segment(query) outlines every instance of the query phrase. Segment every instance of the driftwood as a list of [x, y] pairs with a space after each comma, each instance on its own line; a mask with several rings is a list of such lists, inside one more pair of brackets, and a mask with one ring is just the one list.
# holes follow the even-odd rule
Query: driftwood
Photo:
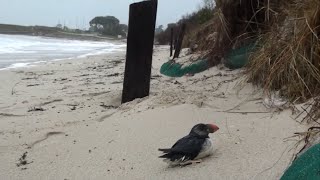
[[9, 117], [21, 117], [25, 115], [20, 115], [5, 113], [0, 113], [0, 116]]
[[59, 102], [63, 101], [63, 99], [56, 99], [46, 102], [41, 103], [39, 106], [44, 106], [52, 103]]

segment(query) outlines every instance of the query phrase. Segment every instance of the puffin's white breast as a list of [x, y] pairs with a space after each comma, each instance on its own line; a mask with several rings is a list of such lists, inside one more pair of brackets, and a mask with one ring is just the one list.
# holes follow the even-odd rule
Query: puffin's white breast
[[199, 154], [198, 155], [195, 159], [199, 159], [209, 156], [213, 153], [213, 142], [209, 139], [211, 138], [206, 138], [206, 139]]

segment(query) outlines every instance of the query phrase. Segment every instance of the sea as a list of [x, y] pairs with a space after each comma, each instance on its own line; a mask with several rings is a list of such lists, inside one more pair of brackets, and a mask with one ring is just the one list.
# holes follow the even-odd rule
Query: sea
[[125, 51], [126, 46], [125, 44], [115, 43], [104, 41], [94, 41], [72, 40], [51, 38], [36, 36], [14, 35], [4, 35], [0, 34], [0, 70], [32, 66], [34, 66], [40, 63], [52, 61], [57, 61], [67, 59], [72, 59], [81, 58], [93, 55], [104, 54], [112, 53], [118, 51]]

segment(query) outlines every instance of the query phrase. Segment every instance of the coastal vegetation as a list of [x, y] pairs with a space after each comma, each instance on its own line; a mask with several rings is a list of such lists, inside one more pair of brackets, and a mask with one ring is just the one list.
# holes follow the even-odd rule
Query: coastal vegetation
[[112, 16], [98, 16], [94, 18], [89, 22], [91, 31], [101, 33], [99, 34], [110, 36], [117, 36], [119, 35], [123, 37], [126, 37], [128, 29], [128, 26], [125, 24], [120, 24], [120, 22], [116, 17]]
[[211, 50], [211, 56], [219, 57], [213, 59], [223, 59], [227, 53], [229, 49], [235, 49], [249, 44], [256, 43], [256, 48], [249, 57], [246, 67], [246, 71], [247, 79], [254, 84], [263, 88], [267, 96], [277, 91], [281, 97], [288, 99], [288, 103], [301, 103], [309, 101], [311, 105], [307, 108], [308, 113], [306, 119], [313, 121], [317, 121], [320, 117], [320, 105], [319, 101], [320, 93], [320, 42], [319, 38], [320, 32], [320, 2], [316, 0], [307, 0], [303, 1], [299, 0], [282, 1], [270, 0], [243, 0], [245, 1], [232, 0], [226, 1], [216, 0], [215, 14], [216, 18], [214, 24], [215, 31], [218, 37]]
[[174, 23], [169, 23], [164, 31], [161, 32], [156, 35], [156, 38], [159, 43], [160, 44], [165, 45], [163, 44], [167, 44], [171, 41], [170, 40], [171, 29], [173, 29], [175, 35], [177, 35], [183, 23], [185, 23], [187, 27], [186, 32], [186, 39], [183, 44], [183, 47], [187, 47], [191, 45], [192, 42], [194, 42], [198, 32], [199, 32], [200, 27], [201, 28], [213, 18], [214, 14], [214, 1], [212, 0], [203, 0], [203, 3], [199, 6], [198, 10], [190, 14], [187, 14], [183, 16], [182, 17], [178, 22]]
[[91, 26], [88, 30], [83, 29], [74, 29], [58, 23], [55, 27], [39, 26], [26, 26], [6, 24], [0, 24], [0, 34], [12, 34], [23, 35], [42, 36], [60, 38], [76, 39], [85, 40], [104, 40], [105, 38], [110, 39], [119, 38], [125, 38], [127, 34], [128, 28], [127, 24], [120, 24], [118, 19], [113, 16], [97, 16], [87, 23]]

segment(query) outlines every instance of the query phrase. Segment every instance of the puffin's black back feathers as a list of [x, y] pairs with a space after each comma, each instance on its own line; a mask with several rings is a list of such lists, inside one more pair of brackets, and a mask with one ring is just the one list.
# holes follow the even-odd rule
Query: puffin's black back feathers
[[176, 161], [176, 160], [180, 161], [193, 160], [199, 153], [205, 141], [208, 136], [199, 136], [192, 134], [190, 134], [186, 136], [177, 141], [170, 149], [159, 149], [159, 151], [161, 151], [165, 153], [164, 155], [158, 157], [161, 158], [166, 158], [170, 160], [171, 161]]

